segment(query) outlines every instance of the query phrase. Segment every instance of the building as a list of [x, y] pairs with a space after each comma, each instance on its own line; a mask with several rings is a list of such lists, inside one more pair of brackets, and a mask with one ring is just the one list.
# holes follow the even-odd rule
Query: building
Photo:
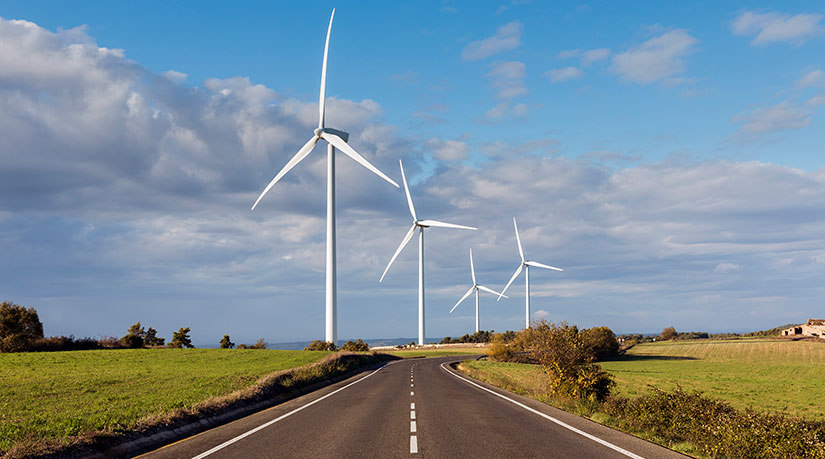
[[825, 339], [825, 319], [809, 319], [806, 324], [803, 324], [792, 327], [782, 331], [780, 335], [783, 336], [808, 336], [817, 337]]

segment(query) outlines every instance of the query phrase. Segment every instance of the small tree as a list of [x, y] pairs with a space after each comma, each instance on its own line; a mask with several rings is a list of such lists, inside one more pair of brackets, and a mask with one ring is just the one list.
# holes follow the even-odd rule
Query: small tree
[[220, 348], [223, 349], [230, 349], [234, 347], [235, 343], [231, 342], [230, 339], [229, 335], [224, 335], [220, 342]]
[[588, 351], [594, 358], [597, 361], [605, 360], [617, 356], [619, 349], [619, 345], [615, 335], [611, 329], [607, 327], [595, 327], [590, 329], [581, 330], [582, 340]]
[[670, 340], [675, 339], [678, 335], [674, 327], [670, 327], [664, 328], [661, 334], [661, 339], [664, 340]]
[[144, 340], [144, 344], [150, 346], [163, 346], [165, 342], [165, 338], [157, 337], [157, 332], [154, 328], [150, 327], [146, 330]]
[[43, 338], [43, 327], [35, 308], [28, 308], [3, 301], [0, 305], [0, 352], [19, 352], [27, 350], [34, 340], [39, 338]]
[[264, 338], [259, 338], [255, 344], [249, 347], [251, 349], [266, 349], [268, 343], [265, 342]]
[[132, 348], [140, 348], [144, 346], [145, 339], [146, 333], [140, 322], [138, 322], [130, 326], [125, 336], [121, 338], [121, 343], [125, 346]]
[[303, 350], [307, 350], [314, 351], [312, 350], [329, 351], [333, 351], [337, 350], [335, 344], [331, 342], [322, 341], [318, 340], [314, 340]]
[[177, 332], [173, 332], [173, 336], [172, 340], [169, 345], [170, 347], [179, 348], [185, 347], [188, 348], [193, 348], [195, 347], [191, 344], [191, 340], [189, 336], [190, 328], [188, 327], [181, 327]]

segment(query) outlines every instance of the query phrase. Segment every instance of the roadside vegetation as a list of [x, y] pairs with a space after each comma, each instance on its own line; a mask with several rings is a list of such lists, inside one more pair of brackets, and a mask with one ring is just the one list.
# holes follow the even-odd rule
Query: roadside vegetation
[[[574, 327], [541, 322], [528, 331], [518, 332], [516, 338], [494, 337], [488, 361], [466, 361], [459, 366], [462, 371], [486, 382], [545, 402], [686, 453], [706, 457], [825, 457], [825, 408], [821, 403], [821, 394], [825, 393], [825, 347], [822, 343], [782, 340], [760, 340], [708, 341], [674, 340], [634, 346], [623, 355], [592, 355], [589, 359], [557, 358], [548, 366], [546, 353], [555, 354], [562, 348], [573, 355], [586, 346], [583, 331], [573, 332]], [[568, 389], [570, 385], [592, 386], [592, 378], [571, 378], [573, 374], [597, 374], [608, 379], [606, 392]], [[558, 385], [567, 377], [568, 388]], [[585, 371], [589, 364], [600, 368]]]
[[0, 353], [0, 456], [4, 451], [13, 457], [40, 454], [131, 432], [149, 430], [156, 426], [186, 421], [303, 387], [347, 372], [385, 357], [368, 354], [332, 354], [328, 352], [281, 351], [270, 350], [254, 352], [224, 349], [170, 349], [165, 348], [36, 353]]

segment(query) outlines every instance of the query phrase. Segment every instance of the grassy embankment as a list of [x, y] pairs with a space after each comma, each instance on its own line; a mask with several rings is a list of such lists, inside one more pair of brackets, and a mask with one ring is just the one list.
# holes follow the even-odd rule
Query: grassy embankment
[[[674, 389], [678, 384], [687, 391], [697, 390], [712, 398], [724, 400], [739, 409], [750, 408], [761, 411], [780, 412], [815, 420], [825, 420], [825, 406], [820, 402], [825, 390], [825, 343], [767, 339], [721, 341], [671, 341], [638, 345], [616, 360], [599, 363], [604, 369], [613, 375], [617, 384], [613, 392], [621, 396], [636, 397], [649, 391], [651, 386], [666, 390]], [[463, 364], [491, 383], [516, 390], [527, 395], [546, 393], [545, 376], [540, 366], [478, 361]]]
[[[94, 432], [117, 433], [182, 410], [190, 414], [197, 411], [197, 407], [221, 397], [234, 402], [228, 395], [251, 386], [272, 385], [268, 375], [315, 362], [332, 353], [319, 351], [230, 350], [208, 349], [135, 349], [117, 350], [0, 354], [0, 453], [13, 447], [23, 453], [64, 446]], [[316, 378], [319, 369], [306, 379]], [[281, 387], [290, 385], [277, 380]], [[255, 394], [243, 394], [239, 397], [247, 397]]]

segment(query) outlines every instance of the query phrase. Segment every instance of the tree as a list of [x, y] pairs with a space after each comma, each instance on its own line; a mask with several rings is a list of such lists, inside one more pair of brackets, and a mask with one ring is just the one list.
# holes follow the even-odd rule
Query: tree
[[157, 337], [157, 331], [153, 328], [149, 327], [145, 333], [144, 341], [145, 345], [152, 346], [163, 346], [165, 342], [164, 338]]
[[0, 352], [19, 352], [27, 350], [34, 340], [44, 337], [42, 324], [39, 319], [36, 309], [30, 307], [28, 308], [3, 301], [0, 305]]
[[220, 348], [223, 349], [230, 349], [234, 347], [235, 343], [231, 342], [230, 339], [229, 335], [224, 335], [220, 342]]
[[173, 332], [173, 336], [172, 340], [169, 345], [170, 347], [179, 348], [185, 347], [188, 348], [193, 348], [195, 347], [191, 344], [191, 340], [189, 336], [190, 328], [188, 327], [181, 327], [177, 332]]
[[144, 346], [145, 339], [146, 333], [140, 322], [138, 322], [130, 326], [125, 336], [120, 339], [121, 343], [126, 346], [132, 348], [140, 348]]
[[674, 327], [670, 327], [664, 328], [661, 334], [661, 339], [666, 340], [668, 340], [675, 339], [678, 335]]
[[264, 338], [259, 338], [255, 344], [249, 347], [251, 349], [266, 349], [268, 343], [265, 342]]

